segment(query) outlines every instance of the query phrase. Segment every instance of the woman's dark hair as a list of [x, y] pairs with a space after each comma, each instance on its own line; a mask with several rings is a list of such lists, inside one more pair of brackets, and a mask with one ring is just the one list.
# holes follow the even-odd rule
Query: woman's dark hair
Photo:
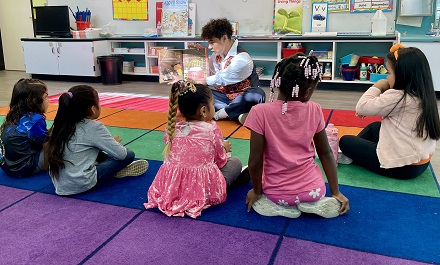
[[[297, 84], [299, 88], [298, 94], [298, 98], [303, 96], [307, 88], [316, 86], [320, 80], [321, 76], [321, 67], [318, 60], [315, 56], [307, 56], [303, 53], [299, 53], [284, 59], [275, 66], [274, 73], [272, 77], [273, 80], [280, 77], [280, 82], [278, 88], [282, 94], [286, 95], [285, 101], [292, 97], [292, 90]], [[317, 76], [305, 75], [305, 68], [309, 66], [312, 71], [316, 70]]]
[[18, 123], [21, 117], [27, 113], [36, 113], [40, 114], [44, 116], [43, 101], [44, 103], [44, 94], [47, 93], [47, 88], [45, 84], [41, 81], [37, 79], [20, 79], [14, 86], [13, 88], [11, 100], [9, 105], [10, 109], [6, 116], [5, 120], [0, 129], [1, 132], [9, 125]]
[[59, 170], [65, 167], [64, 162], [68, 162], [63, 156], [66, 145], [74, 134], [76, 129], [76, 124], [92, 114], [91, 110], [93, 106], [97, 107], [99, 103], [98, 94], [95, 89], [87, 85], [78, 85], [69, 89], [67, 93], [63, 93], [59, 98], [59, 107], [53, 123], [50, 137], [45, 150], [45, 160], [46, 166], [51, 174], [51, 176], [57, 179], [59, 174]]
[[205, 40], [209, 40], [215, 38], [221, 39], [225, 34], [229, 40], [230, 38], [231, 40], [233, 31], [232, 24], [225, 18], [221, 18], [223, 19], [212, 19], [205, 25], [202, 28], [201, 38]]
[[[421, 114], [418, 118], [416, 125], [417, 136], [421, 138], [430, 138], [436, 140], [440, 140], [440, 124], [436, 97], [432, 77], [431, 70], [427, 59], [423, 52], [417, 48], [413, 47], [402, 48], [397, 51], [398, 55], [397, 60], [393, 52], [387, 53], [387, 61], [390, 67], [394, 68], [395, 78], [394, 89], [403, 91], [403, 95], [396, 105], [403, 100], [405, 102], [407, 94], [420, 99]], [[425, 128], [428, 134], [424, 135]]]
[[[184, 116], [186, 120], [191, 120], [198, 119], [201, 117], [197, 117], [197, 113], [198, 109], [202, 106], [206, 106], [211, 109], [210, 102], [213, 96], [210, 88], [204, 85], [199, 84], [195, 84], [191, 81], [180, 81], [174, 83], [171, 88], [169, 105], [169, 109], [167, 123], [167, 133], [169, 137], [171, 143], [174, 137], [174, 134], [176, 122], [177, 110]], [[163, 153], [166, 158], [169, 153], [171, 148], [171, 144], [167, 144], [165, 148]]]

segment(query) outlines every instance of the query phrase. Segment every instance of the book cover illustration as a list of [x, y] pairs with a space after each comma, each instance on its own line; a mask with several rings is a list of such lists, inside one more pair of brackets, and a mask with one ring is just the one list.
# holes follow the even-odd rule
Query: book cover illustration
[[189, 13], [188, 20], [188, 36], [195, 37], [195, 32], [196, 14], [196, 3], [189, 3], [188, 6]]
[[273, 34], [286, 34], [290, 33], [301, 34], [302, 32], [302, 19], [303, 7], [302, 0], [274, 0], [274, 7], [273, 30]]
[[188, 37], [188, 0], [168, 0], [163, 2], [162, 7], [162, 35], [165, 37]]
[[205, 79], [209, 70], [208, 49], [199, 49], [201, 50], [193, 49], [178, 50], [168, 49], [163, 49], [159, 51], [159, 83], [166, 83], [170, 82], [174, 80], [181, 80], [187, 78], [192, 79], [196, 81]]
[[161, 28], [162, 14], [162, 6], [163, 2], [156, 2], [156, 28]]

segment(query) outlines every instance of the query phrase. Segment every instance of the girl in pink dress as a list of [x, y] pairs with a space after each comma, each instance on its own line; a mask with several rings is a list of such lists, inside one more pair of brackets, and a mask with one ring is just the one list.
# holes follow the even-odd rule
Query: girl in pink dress
[[[182, 216], [186, 214], [193, 218], [200, 216], [202, 210], [214, 205], [222, 203], [226, 200], [226, 188], [232, 184], [241, 173], [242, 164], [238, 157], [228, 157], [227, 153], [231, 151], [232, 147], [230, 141], [223, 141], [221, 130], [212, 119], [215, 112], [213, 95], [207, 86], [195, 84], [190, 80], [174, 82], [171, 89], [167, 127], [164, 137], [166, 145], [164, 152], [165, 159], [148, 191], [148, 203], [144, 203], [145, 209], [157, 208], [168, 216]], [[184, 120], [176, 121], [177, 109], [184, 116]]]

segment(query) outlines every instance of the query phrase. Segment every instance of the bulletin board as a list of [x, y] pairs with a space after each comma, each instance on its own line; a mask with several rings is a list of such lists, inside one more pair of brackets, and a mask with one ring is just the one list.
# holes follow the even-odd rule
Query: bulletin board
[[112, 0], [113, 10], [113, 20], [129, 20], [144, 21], [148, 20], [148, 0]]

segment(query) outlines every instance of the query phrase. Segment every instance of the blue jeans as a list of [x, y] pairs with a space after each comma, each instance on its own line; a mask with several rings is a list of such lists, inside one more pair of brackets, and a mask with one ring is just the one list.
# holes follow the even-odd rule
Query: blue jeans
[[123, 169], [132, 162], [134, 161], [135, 155], [133, 151], [128, 149], [127, 148], [127, 153], [126, 157], [122, 160], [117, 160], [101, 151], [100, 151], [96, 160], [98, 164], [96, 165], [98, 182], [111, 178], [117, 173], [121, 170]]
[[252, 87], [245, 90], [241, 95], [237, 96], [234, 100], [230, 100], [226, 95], [214, 89], [212, 91], [214, 98], [214, 106], [216, 111], [224, 108], [226, 112], [231, 120], [237, 120], [240, 114], [248, 113], [252, 107], [257, 104], [265, 102], [265, 94], [264, 90], [259, 87]]

